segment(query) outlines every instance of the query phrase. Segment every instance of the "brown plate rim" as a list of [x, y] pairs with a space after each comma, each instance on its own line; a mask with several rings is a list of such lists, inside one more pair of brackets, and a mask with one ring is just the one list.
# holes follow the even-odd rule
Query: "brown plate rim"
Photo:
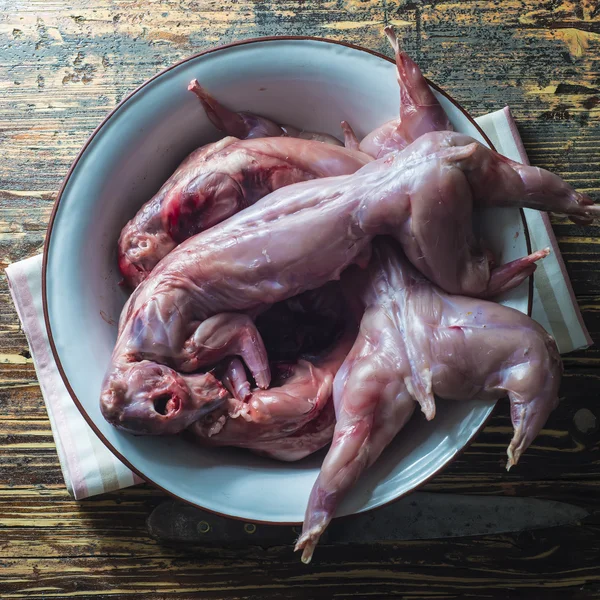
[[[154, 80], [177, 67], [190, 61], [209, 54], [227, 49], [251, 44], [278, 41], [313, 41], [337, 45], [364, 52], [394, 64], [393, 59], [379, 52], [343, 41], [311, 36], [289, 36], [270, 36], [246, 39], [217, 46], [189, 56], [162, 70], [139, 86], [119, 102], [105, 117], [88, 138], [71, 165], [61, 185], [51, 214], [44, 245], [42, 271], [42, 298], [44, 319], [51, 349], [58, 370], [68, 392], [80, 412], [90, 427], [108, 449], [133, 472], [146, 482], [178, 500], [219, 516], [260, 524], [296, 526], [301, 525], [302, 521], [286, 522], [277, 522], [263, 520], [242, 518], [211, 510], [178, 496], [155, 482], [136, 468], [119, 452], [111, 444], [102, 434], [88, 414], [74, 392], [64, 371], [54, 340], [50, 323], [47, 296], [47, 276], [48, 254], [53, 227], [62, 196], [72, 174], [91, 142], [110, 119], [120, 108]], [[493, 413], [493, 410], [465, 445], [445, 464], [417, 485], [414, 489], [376, 507], [361, 511], [362, 514], [388, 505], [420, 488], [460, 456], [470, 445], [487, 424]], [[467, 111], [453, 98], [434, 83], [427, 79], [428, 84], [458, 108], [477, 130], [491, 148], [495, 150], [491, 141]], [[528, 253], [531, 253], [530, 235], [523, 210], [519, 208], [524, 229]], [[528, 315], [531, 316], [533, 299], [533, 275], [529, 282]], [[354, 515], [346, 515], [339, 518], [347, 518]]]

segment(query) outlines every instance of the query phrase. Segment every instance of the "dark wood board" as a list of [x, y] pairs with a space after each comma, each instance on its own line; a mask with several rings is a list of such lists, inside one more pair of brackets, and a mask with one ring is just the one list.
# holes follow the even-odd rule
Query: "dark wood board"
[[[597, 1], [523, 0], [402, 1], [384, 0], [1, 0], [0, 19], [0, 268], [40, 251], [58, 186], [81, 145], [107, 112], [139, 84], [173, 62], [202, 49], [243, 38], [279, 34], [318, 35], [357, 43], [390, 54], [381, 26], [391, 22], [397, 26], [402, 44], [419, 62], [426, 74], [476, 115], [510, 104], [533, 164], [551, 169], [600, 202], [600, 5]], [[64, 487], [48, 421], [28, 350], [2, 273], [0, 287], [0, 598], [212, 598], [216, 599], [353, 598], [600, 598], [600, 517], [597, 513], [581, 525], [527, 533], [467, 539], [319, 548], [313, 565], [305, 567], [287, 547], [239, 549], [163, 546], [148, 537], [144, 520], [165, 495], [145, 485], [77, 503], [70, 499]], [[487, 428], [463, 456], [425, 487], [428, 491], [533, 496], [570, 502], [596, 512], [600, 495], [600, 432], [580, 433], [573, 422], [576, 412], [586, 408], [600, 420], [600, 350], [598, 346], [565, 357], [566, 371], [561, 391], [562, 404], [519, 466], [507, 474], [502, 467], [511, 429], [506, 405], [499, 407]], [[581, 228], [555, 218], [553, 222], [585, 319], [595, 340], [600, 341], [600, 240], [598, 227]]]

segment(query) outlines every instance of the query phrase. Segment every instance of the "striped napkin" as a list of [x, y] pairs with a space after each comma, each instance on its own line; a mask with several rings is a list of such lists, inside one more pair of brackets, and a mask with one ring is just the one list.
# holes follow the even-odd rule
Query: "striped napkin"
[[[70, 494], [77, 500], [130, 486], [143, 481], [123, 465], [99, 440], [83, 418], [66, 390], [53, 359], [49, 345], [42, 312], [41, 276], [42, 256], [38, 255], [9, 266], [6, 270], [14, 303], [30, 346], [31, 353], [48, 413], [66, 486]], [[525, 214], [529, 229], [533, 251], [547, 247], [552, 249], [550, 256], [538, 263], [534, 281], [533, 318], [555, 337], [561, 354], [589, 346], [592, 342], [583, 322], [547, 214], [525, 209]], [[524, 163], [528, 162], [520, 137], [509, 109], [505, 109], [480, 117], [477, 121], [499, 152], [514, 160]]]
[[32, 358], [48, 414], [67, 491], [77, 500], [130, 486], [143, 481], [123, 465], [104, 445], [85, 421], [69, 394], [62, 380], [51, 352], [44, 320], [42, 304], [42, 255], [38, 255], [8, 266], [6, 270], [11, 294], [20, 320], [28, 341]]
[[[548, 214], [531, 209], [524, 209], [531, 240], [532, 252], [549, 246], [552, 252], [548, 257], [538, 262], [534, 277], [534, 286], [532, 316], [539, 323], [556, 339], [560, 352], [565, 353], [590, 346], [592, 341], [583, 321], [550, 221]], [[526, 164], [530, 164], [509, 107], [480, 117], [475, 120], [488, 137], [498, 152], [513, 160]]]

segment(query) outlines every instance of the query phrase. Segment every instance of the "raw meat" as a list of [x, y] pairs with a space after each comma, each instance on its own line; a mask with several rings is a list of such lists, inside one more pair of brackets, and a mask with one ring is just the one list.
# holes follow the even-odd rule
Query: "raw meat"
[[[473, 200], [485, 205], [522, 205], [575, 215], [578, 220], [589, 221], [599, 209], [556, 176], [542, 170], [513, 163], [459, 133], [427, 134], [401, 152], [367, 165], [355, 174], [293, 184], [277, 191], [224, 222], [184, 242], [156, 266], [151, 277], [135, 290], [122, 313], [118, 339], [100, 402], [107, 420], [129, 430], [160, 433], [184, 429], [228, 394], [210, 373], [202, 376], [202, 396], [197, 394], [199, 380], [193, 381], [193, 390], [175, 370], [188, 374], [214, 364], [228, 356], [242, 356], [259, 387], [266, 388], [271, 380], [265, 348], [252, 320], [264, 307], [337, 279], [348, 265], [368, 262], [372, 237], [388, 233], [398, 238], [412, 263], [433, 281], [452, 292], [492, 295], [520, 282], [531, 270], [531, 262], [545, 254], [541, 252], [491, 271], [488, 256], [477, 249], [470, 225]], [[149, 394], [142, 406], [137, 368], [147, 369], [155, 363], [166, 374], [161, 399], [168, 394], [167, 410], [156, 412]], [[135, 419], [129, 418], [127, 406], [136, 403]], [[418, 156], [424, 148], [435, 149], [430, 155]]]
[[583, 224], [590, 223], [600, 212], [589, 197], [574, 190], [559, 177], [545, 170], [516, 163], [483, 146], [468, 136], [453, 132], [433, 132], [424, 135], [400, 152], [393, 153], [362, 168], [355, 177], [375, 172], [379, 175], [380, 210], [383, 221], [385, 211], [394, 211], [386, 204], [406, 201], [410, 217], [395, 208], [402, 220], [389, 225], [411, 262], [433, 282], [449, 292], [473, 296], [492, 297], [516, 286], [535, 270], [535, 261], [548, 254], [544, 250], [496, 268], [492, 254], [476, 238], [473, 231], [472, 216], [474, 207], [527, 207], [569, 215], [573, 221]]
[[356, 331], [352, 328], [326, 352], [311, 361], [300, 359], [294, 364], [279, 364], [274, 379], [274, 386], [267, 390], [254, 391], [247, 402], [240, 403], [237, 399], [232, 398], [219, 410], [192, 424], [190, 431], [206, 445], [217, 446], [234, 446], [259, 451], [284, 460], [297, 460], [319, 449], [331, 440], [333, 419], [331, 415], [320, 416], [330, 401], [334, 377], [356, 338]]
[[290, 462], [298, 461], [325, 447], [332, 439], [335, 423], [335, 415], [331, 399], [316, 418], [308, 423], [298, 431], [286, 437], [256, 443], [248, 448], [254, 453], [281, 461]]
[[558, 391], [562, 367], [555, 341], [531, 318], [513, 309], [482, 300], [446, 294], [415, 270], [389, 240], [376, 241], [372, 262], [366, 276], [361, 283], [359, 273], [344, 275], [361, 289], [365, 312], [356, 342], [334, 380], [334, 401], [337, 420], [333, 442], [311, 494], [302, 534], [295, 549], [303, 549], [302, 561], [309, 562], [316, 544], [343, 497], [356, 482], [362, 472], [372, 464], [404, 425], [412, 413], [415, 400], [428, 420], [435, 416], [435, 396], [457, 401], [475, 398], [494, 400], [509, 395], [514, 434], [508, 449], [508, 468], [515, 464], [546, 422], [548, 415], [558, 405]]
[[[376, 158], [380, 158], [394, 151], [401, 150], [424, 134], [433, 131], [452, 131], [453, 127], [444, 110], [433, 93], [417, 64], [405, 52], [400, 49], [394, 29], [388, 25], [385, 32], [395, 52], [397, 71], [397, 78], [400, 90], [400, 113], [399, 117], [385, 123], [370, 133], [360, 142], [358, 149]], [[352, 134], [348, 126], [343, 125], [347, 147], [357, 147], [352, 139]]]
[[333, 378], [356, 337], [356, 328], [349, 329], [354, 321], [346, 309], [338, 282], [331, 282], [316, 290], [311, 290], [278, 304], [259, 316], [257, 326], [264, 340], [270, 361], [275, 364], [275, 380], [268, 391], [252, 391], [242, 362], [236, 357], [229, 360], [220, 379], [232, 396], [223, 408], [194, 423], [189, 429], [203, 444], [222, 446], [240, 446], [259, 454], [286, 461], [298, 460], [318, 450], [331, 441], [335, 419], [330, 399]]
[[222, 221], [278, 188], [297, 182], [334, 175], [351, 174], [372, 159], [362, 153], [318, 142], [284, 137], [241, 140], [228, 137], [201, 148], [189, 155], [153, 198], [144, 205], [122, 231], [118, 243], [118, 264], [125, 281], [131, 287], [135, 287], [146, 278], [157, 263], [182, 241]]

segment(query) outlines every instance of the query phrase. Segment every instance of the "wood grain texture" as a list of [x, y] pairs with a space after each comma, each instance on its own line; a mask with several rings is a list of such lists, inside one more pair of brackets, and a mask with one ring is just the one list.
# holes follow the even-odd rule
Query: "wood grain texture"
[[[388, 0], [0, 0], [0, 267], [40, 251], [57, 189], [76, 153], [103, 116], [139, 84], [163, 68], [192, 53], [240, 38], [279, 34], [307, 34], [346, 40], [389, 53], [381, 25], [394, 22], [403, 45], [418, 60], [426, 74], [476, 115], [510, 104], [516, 118], [532, 163], [551, 169], [600, 201], [600, 9], [598, 1], [522, 0], [416, 1]], [[534, 496], [571, 502], [595, 513], [582, 525], [537, 532], [469, 539], [320, 548], [311, 567], [301, 566], [289, 548], [213, 549], [161, 546], [146, 535], [145, 518], [164, 496], [146, 485], [78, 503], [67, 496], [31, 359], [2, 275], [0, 279], [0, 598], [212, 598], [216, 599], [351, 598], [600, 598], [600, 517], [596, 512], [600, 495], [600, 435], [598, 428], [582, 434], [573, 423], [577, 410], [590, 409], [600, 424], [600, 350], [593, 348], [567, 356], [560, 406], [516, 470], [503, 472], [504, 454], [511, 429], [506, 404], [499, 407], [487, 428], [457, 461], [425, 487], [430, 491]], [[557, 218], [553, 222], [586, 321], [596, 342], [600, 339], [600, 233], [598, 227], [581, 228]]]

